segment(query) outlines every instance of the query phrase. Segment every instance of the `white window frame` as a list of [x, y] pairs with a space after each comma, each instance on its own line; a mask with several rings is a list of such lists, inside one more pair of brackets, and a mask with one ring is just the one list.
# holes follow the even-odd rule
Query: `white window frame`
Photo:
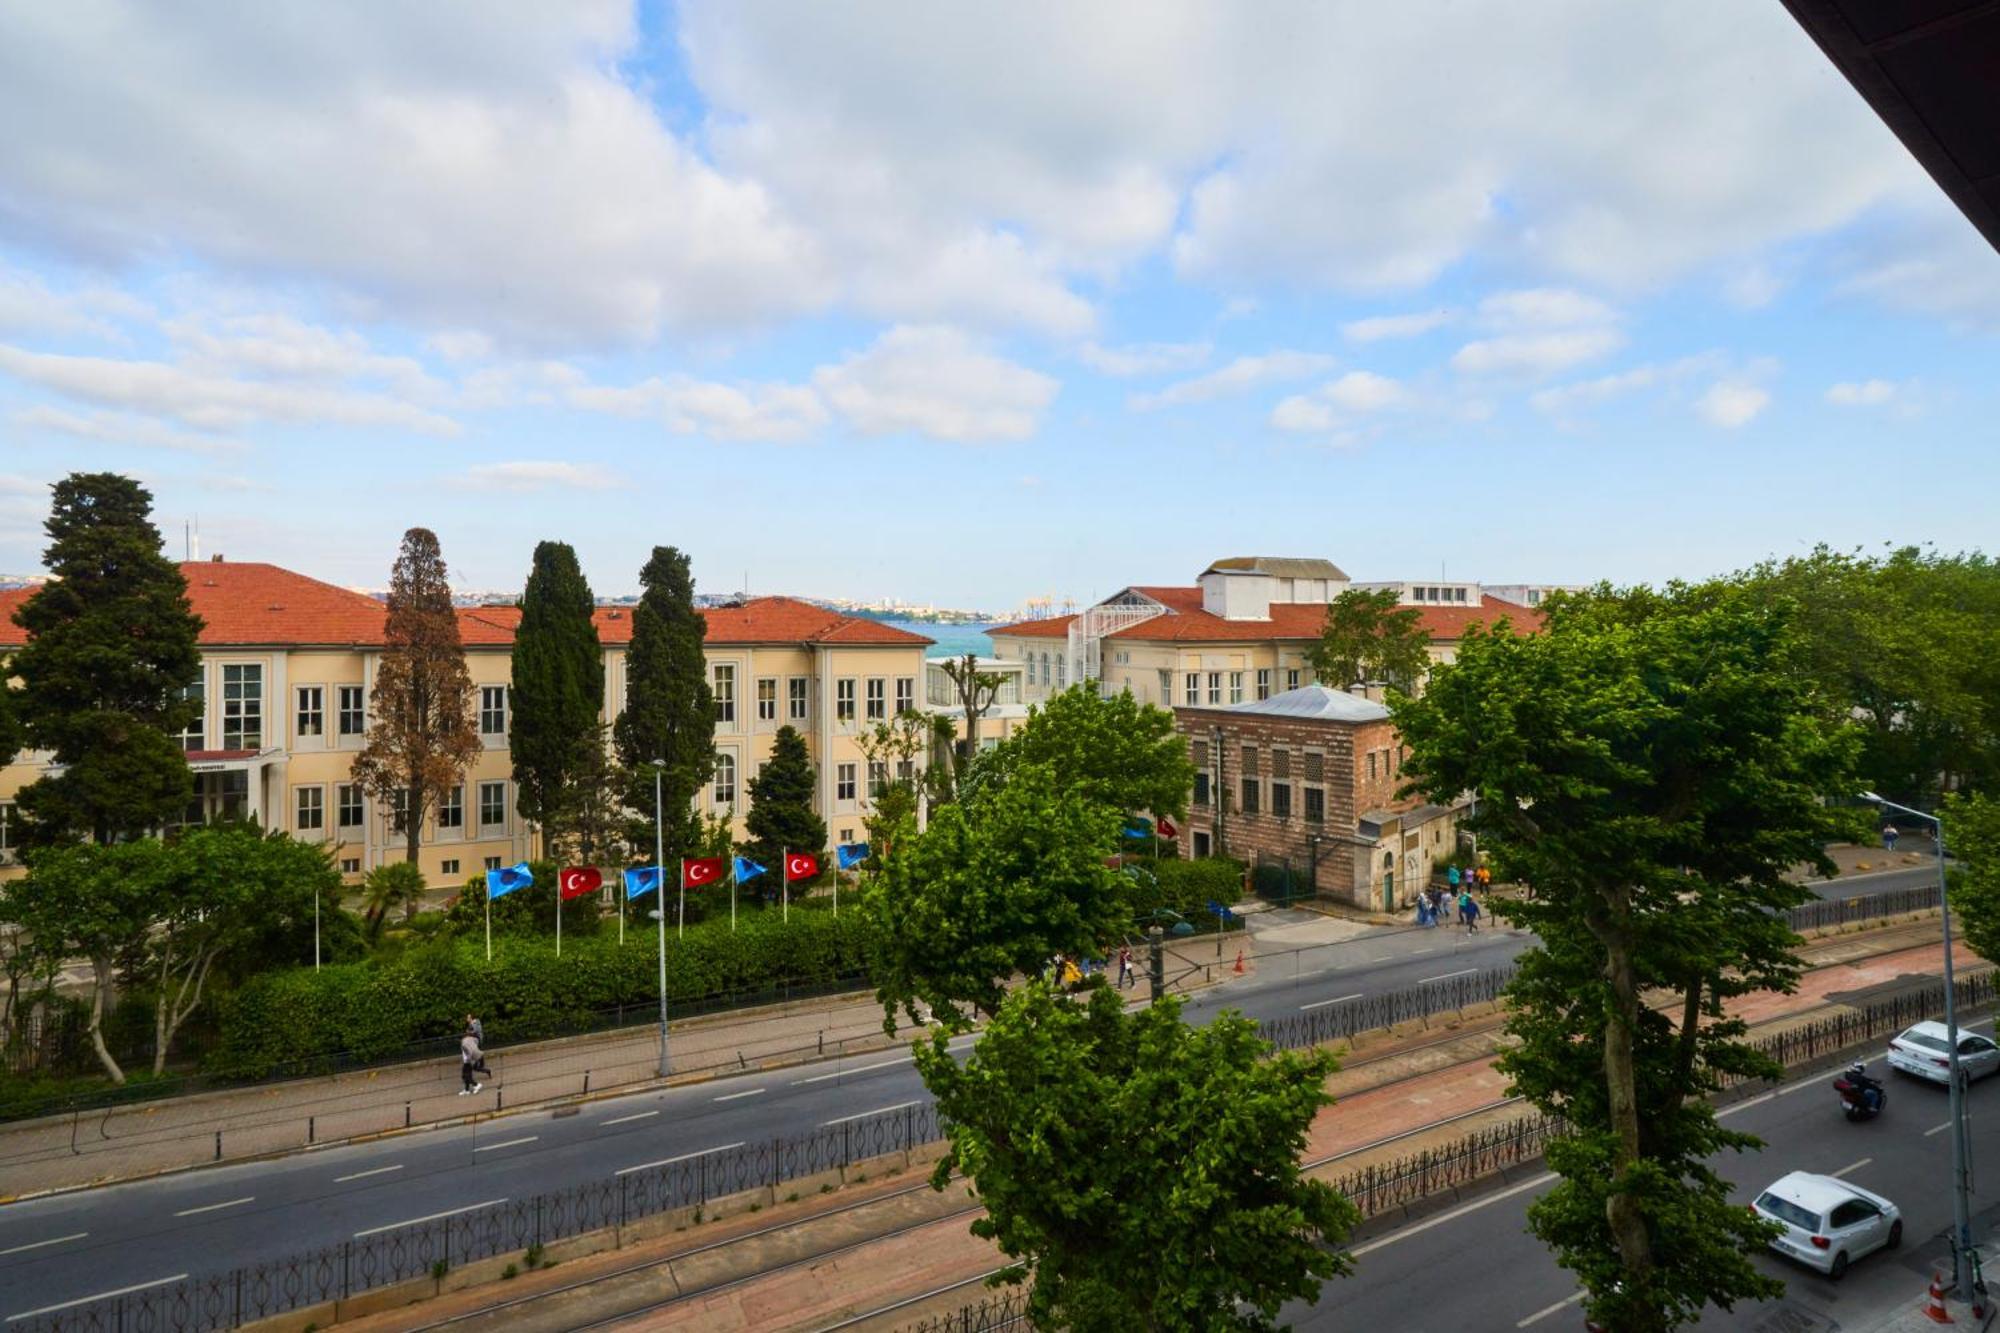
[[508, 690], [506, 685], [487, 685], [479, 686], [478, 731], [482, 739], [504, 738], [507, 734], [509, 705]]
[[[322, 785], [309, 784], [295, 786], [293, 802], [293, 827], [296, 832], [323, 835], [326, 831], [325, 789]], [[309, 807], [311, 819], [307, 820]]]
[[793, 722], [810, 721], [811, 682], [809, 677], [801, 676], [789, 676], [787, 680], [787, 720]]
[[894, 717], [904, 713], [914, 711], [916, 707], [916, 678], [912, 676], [900, 676], [896, 678]]
[[1257, 699], [1260, 701], [1268, 699], [1271, 695], [1272, 669], [1268, 668], [1258, 668], [1256, 672], [1256, 681]]
[[200, 715], [190, 723], [188, 727], [176, 735], [176, 739], [184, 753], [206, 749], [206, 727], [208, 719], [208, 712], [206, 691], [207, 675], [205, 664], [197, 680], [183, 689], [183, 696], [198, 699], [202, 705]]
[[[224, 663], [222, 667], [223, 691], [222, 747], [226, 750], [261, 750], [264, 746], [264, 714], [265, 672], [263, 663]], [[255, 694], [239, 693], [233, 700], [230, 696], [232, 673], [237, 673], [233, 686], [241, 692], [253, 678], [256, 686]], [[230, 741], [232, 722], [236, 739], [234, 745]], [[254, 723], [254, 733], [246, 726], [246, 722]]]
[[[336, 829], [366, 829], [367, 803], [365, 794], [358, 783], [341, 783], [336, 786]], [[350, 809], [357, 816], [350, 822], [346, 816]]]
[[715, 719], [718, 724], [734, 724], [736, 716], [736, 666], [732, 663], [716, 663], [711, 668], [711, 689], [714, 702]]
[[712, 783], [712, 794], [714, 805], [718, 810], [733, 808], [737, 802], [738, 784], [738, 763], [733, 751], [719, 751], [715, 758], [715, 770]]
[[1209, 671], [1207, 675], [1207, 702], [1212, 706], [1218, 706], [1222, 704], [1223, 676], [1222, 671]]
[[[482, 830], [504, 830], [507, 822], [507, 782], [503, 780], [482, 780], [477, 783], [476, 791], [478, 827]], [[497, 792], [499, 818], [490, 822], [486, 819], [488, 795]]]
[[838, 762], [835, 767], [835, 801], [852, 802], [856, 800], [856, 790], [858, 774], [857, 765], [853, 762]]
[[1244, 702], [1244, 672], [1240, 670], [1234, 670], [1229, 673], [1229, 703], [1236, 704]]
[[465, 827], [464, 786], [462, 782], [448, 789], [439, 799], [434, 816], [436, 828], [440, 830], [451, 829], [462, 831]]
[[[353, 684], [336, 686], [336, 737], [359, 736], [365, 736], [367, 728], [366, 691], [364, 685]], [[350, 718], [353, 722], [353, 728], [349, 728]]]
[[1185, 706], [1192, 707], [1199, 706], [1201, 701], [1201, 672], [1192, 671], [1185, 673]]
[[757, 677], [756, 684], [756, 719], [761, 722], [776, 722], [778, 715], [778, 677]]
[[857, 717], [856, 677], [842, 677], [835, 680], [835, 722], [853, 722]]

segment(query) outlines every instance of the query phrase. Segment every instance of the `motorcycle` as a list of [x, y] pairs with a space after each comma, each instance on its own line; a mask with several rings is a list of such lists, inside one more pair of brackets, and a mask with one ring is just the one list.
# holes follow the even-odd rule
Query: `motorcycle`
[[1850, 1122], [1872, 1119], [1886, 1107], [1886, 1089], [1852, 1068], [1839, 1076], [1833, 1081], [1833, 1088], [1840, 1099], [1843, 1112]]

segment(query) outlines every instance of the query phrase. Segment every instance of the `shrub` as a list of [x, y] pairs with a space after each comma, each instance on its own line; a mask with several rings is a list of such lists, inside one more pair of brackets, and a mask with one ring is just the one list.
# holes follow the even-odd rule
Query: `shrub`
[[1233, 906], [1242, 897], [1242, 863], [1226, 858], [1205, 858], [1198, 860], [1162, 860], [1155, 862], [1134, 862], [1127, 867], [1132, 873], [1122, 876], [1130, 914], [1136, 920], [1149, 916], [1162, 907], [1178, 913], [1198, 928], [1213, 926], [1215, 919], [1205, 906], [1211, 901]]

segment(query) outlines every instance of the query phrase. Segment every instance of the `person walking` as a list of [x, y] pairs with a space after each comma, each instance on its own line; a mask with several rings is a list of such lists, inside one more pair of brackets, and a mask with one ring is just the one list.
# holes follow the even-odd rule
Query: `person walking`
[[1461, 885], [1461, 873], [1459, 867], [1455, 864], [1447, 866], [1447, 879], [1451, 888], [1455, 890]]
[[470, 1013], [466, 1014], [466, 1030], [474, 1037], [475, 1041], [483, 1046], [484, 1038], [483, 1024], [476, 1015]]
[[1122, 989], [1136, 984], [1129, 945], [1121, 945], [1117, 955], [1118, 969], [1118, 987]]
[[1490, 887], [1491, 873], [1488, 867], [1481, 865], [1476, 869], [1476, 877], [1479, 888], [1484, 891]]
[[482, 1090], [484, 1083], [475, 1079], [476, 1073], [489, 1073], [480, 1044], [469, 1028], [461, 1038], [461, 1064], [462, 1088], [459, 1096], [476, 1094]]
[[1477, 922], [1481, 910], [1477, 901], [1468, 890], [1462, 892], [1459, 902], [1460, 913], [1468, 932], [1475, 932], [1479, 929]]
[[1892, 823], [1885, 823], [1882, 832], [1882, 840], [1885, 851], [1894, 852], [1899, 836], [1899, 829]]

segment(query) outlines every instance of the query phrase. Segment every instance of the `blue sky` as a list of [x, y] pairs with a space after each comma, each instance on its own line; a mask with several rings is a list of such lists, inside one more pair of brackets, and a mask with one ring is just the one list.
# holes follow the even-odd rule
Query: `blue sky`
[[435, 527], [461, 585], [515, 588], [538, 538], [573, 540], [600, 592], [628, 592], [652, 543], [690, 549], [700, 585], [1011, 608], [1033, 595], [1090, 599], [1130, 582], [1184, 581], [1226, 553], [1327, 555], [1360, 579], [1447, 573], [1497, 582], [1694, 577], [1813, 545], [1989, 544], [1999, 457], [2000, 263], [1775, 3], [1351, 5], [1025, 4], [1011, 7], [521, 4], [499, 25], [475, 4], [263, 9], [79, 2], [0, 13], [0, 383], [0, 573], [36, 569], [47, 483], [73, 467], [126, 470], [153, 486], [164, 530], [199, 522], [203, 552], [279, 562], [344, 584], [380, 585], [405, 526]]

